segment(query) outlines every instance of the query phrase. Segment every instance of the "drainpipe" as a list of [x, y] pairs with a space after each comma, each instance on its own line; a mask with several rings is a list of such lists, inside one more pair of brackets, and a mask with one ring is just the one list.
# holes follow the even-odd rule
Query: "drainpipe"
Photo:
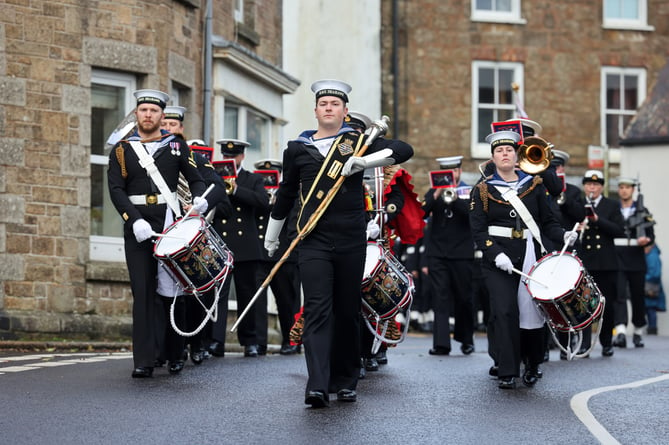
[[203, 140], [208, 146], [212, 146], [210, 142], [211, 134], [211, 120], [212, 82], [212, 0], [207, 0], [205, 19], [205, 26], [204, 31], [205, 35], [204, 50], [204, 80], [203, 103]]

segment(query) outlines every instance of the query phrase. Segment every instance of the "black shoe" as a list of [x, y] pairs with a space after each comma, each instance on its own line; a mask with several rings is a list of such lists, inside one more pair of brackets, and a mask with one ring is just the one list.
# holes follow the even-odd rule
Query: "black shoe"
[[[588, 348], [584, 347], [582, 347], [577, 353], [580, 357], [581, 358], [589, 358]], [[611, 353], [612, 355], [612, 352]]]
[[567, 353], [563, 351], [560, 351], [560, 360], [567, 360], [568, 358]]
[[189, 354], [188, 349], [189, 348], [184, 348], [184, 349], [182, 353], [182, 361], [186, 362], [188, 359]]
[[259, 356], [263, 356], [267, 355], [267, 345], [258, 345], [257, 348], [257, 353]]
[[450, 353], [450, 349], [442, 346], [435, 346], [429, 350], [429, 354], [432, 355], [449, 355]]
[[494, 365], [489, 368], [489, 375], [494, 377], [498, 377], [498, 371], [499, 373], [498, 366]]
[[605, 357], [609, 357], [613, 355], [614, 353], [613, 347], [611, 346], [603, 346], [602, 355]]
[[190, 356], [191, 360], [195, 365], [199, 365], [203, 362], [204, 358], [204, 351], [200, 350], [197, 350], [193, 352], [192, 351]]
[[541, 379], [543, 376], [543, 372], [539, 366], [538, 365], [535, 372], [538, 378]]
[[517, 386], [516, 385], [514, 377], [502, 377], [504, 378], [500, 378], [498, 385], [499, 389], [513, 389]]
[[640, 348], [644, 347], [644, 343], [642, 339], [641, 335], [635, 334], [633, 336], [633, 343], [636, 348]]
[[154, 362], [154, 367], [157, 368], [162, 367], [165, 365], [166, 361], [162, 359], [156, 359]]
[[357, 398], [357, 394], [354, 390], [346, 389], [342, 389], [337, 392], [337, 400], [343, 402], [355, 402]]
[[621, 333], [620, 332], [612, 342], [613, 346], [622, 348], [626, 348], [626, 338], [625, 334]]
[[218, 357], [223, 357], [225, 353], [225, 344], [217, 341], [215, 341], [210, 344], [209, 348], [208, 348], [211, 355]]
[[148, 378], [152, 377], [153, 371], [153, 367], [137, 367], [133, 370], [132, 374], [132, 378]]
[[361, 363], [361, 365], [359, 369], [359, 379], [364, 379], [366, 376], [366, 370], [363, 363]]
[[523, 384], [528, 387], [532, 387], [537, 383], [539, 376], [538, 378], [536, 367], [535, 369], [529, 368], [527, 368], [524, 372], [523, 376], [522, 377]]
[[544, 353], [543, 362], [547, 362], [550, 361], [550, 352], [548, 348]]
[[256, 345], [246, 345], [244, 348], [244, 357], [257, 357], [258, 355], [258, 346]]
[[469, 355], [475, 351], [474, 345], [470, 344], [462, 344], [460, 348], [462, 353], [465, 355]]
[[282, 355], [290, 355], [297, 354], [298, 352], [298, 346], [296, 345], [286, 344], [281, 346], [280, 353]]
[[375, 355], [376, 361], [377, 361], [379, 365], [384, 365], [388, 363], [388, 359], [387, 357], [386, 350], [381, 350]]
[[169, 369], [169, 373], [172, 374], [177, 374], [183, 370], [184, 366], [184, 361], [178, 360], [180, 361], [170, 362]]
[[329, 406], [329, 396], [322, 391], [308, 391], [305, 397], [305, 404], [311, 405], [313, 409], [314, 408], [321, 408]]
[[648, 327], [647, 330], [647, 334], [650, 335], [658, 335], [658, 328], [656, 327]]
[[368, 371], [374, 372], [379, 370], [379, 365], [376, 359], [374, 358], [365, 358], [364, 361], [364, 368]]

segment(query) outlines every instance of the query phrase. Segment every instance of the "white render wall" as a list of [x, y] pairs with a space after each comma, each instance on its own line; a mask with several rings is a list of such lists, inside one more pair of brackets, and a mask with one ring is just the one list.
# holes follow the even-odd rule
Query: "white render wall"
[[[337, 1], [315, 0], [288, 0], [283, 2], [283, 70], [301, 81], [301, 85], [294, 94], [284, 96], [284, 117], [288, 122], [283, 129], [281, 151], [285, 146], [287, 141], [296, 138], [303, 130], [316, 128], [314, 113], [315, 98], [309, 87], [314, 81], [327, 78], [339, 79], [352, 85], [353, 89], [349, 97], [349, 110], [364, 113], [374, 120], [380, 118], [381, 94], [381, 47], [380, 43], [381, 9], [380, 0], [341, 0]], [[281, 152], [275, 155], [281, 159]]]

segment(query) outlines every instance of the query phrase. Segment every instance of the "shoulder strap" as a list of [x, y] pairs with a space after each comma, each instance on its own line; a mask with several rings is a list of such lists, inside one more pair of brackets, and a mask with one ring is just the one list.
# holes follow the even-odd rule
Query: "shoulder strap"
[[139, 159], [139, 163], [147, 172], [154, 183], [162, 194], [171, 210], [175, 213], [177, 217], [181, 217], [181, 212], [178, 203], [155, 164], [154, 159], [148, 153], [141, 142], [133, 140], [132, 141], [128, 141], [132, 148], [133, 148]]
[[510, 203], [517, 212], [541, 247], [542, 254], [545, 254], [547, 251], [542, 243], [540, 230], [529, 211], [526, 207], [513, 188], [509, 187], [503, 187], [495, 185], [495, 187], [500, 193], [503, 198]]

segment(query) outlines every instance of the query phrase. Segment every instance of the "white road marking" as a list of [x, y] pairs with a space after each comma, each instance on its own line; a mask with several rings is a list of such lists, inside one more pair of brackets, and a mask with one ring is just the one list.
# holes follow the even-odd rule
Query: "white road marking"
[[596, 419], [589, 410], [587, 406], [590, 398], [601, 393], [622, 389], [635, 388], [646, 385], [669, 379], [669, 374], [625, 384], [598, 388], [582, 392], [573, 396], [570, 402], [571, 409], [583, 424], [588, 428], [595, 438], [605, 445], [621, 445]]
[[[131, 358], [132, 352], [124, 352], [122, 353], [71, 353], [35, 354], [18, 356], [0, 357], [0, 375], [7, 373], [13, 373], [50, 367], [54, 367], [86, 363], [92, 363]], [[12, 364], [12, 366], [2, 366], [5, 364]], [[28, 362], [32, 363], [20, 364], [20, 362]]]

